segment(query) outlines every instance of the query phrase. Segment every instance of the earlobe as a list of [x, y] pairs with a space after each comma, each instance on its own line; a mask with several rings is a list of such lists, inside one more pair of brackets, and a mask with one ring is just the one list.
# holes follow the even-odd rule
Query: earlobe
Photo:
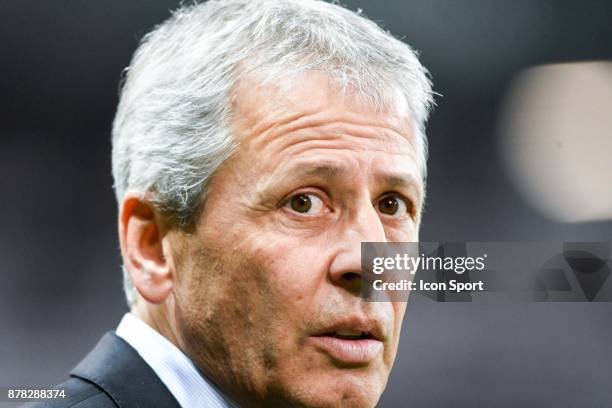
[[142, 297], [150, 303], [162, 304], [172, 291], [174, 271], [172, 269], [172, 264], [164, 252], [163, 241], [166, 234], [162, 218], [152, 203], [134, 193], [127, 193], [123, 200], [119, 219], [120, 241], [123, 260], [134, 286]]

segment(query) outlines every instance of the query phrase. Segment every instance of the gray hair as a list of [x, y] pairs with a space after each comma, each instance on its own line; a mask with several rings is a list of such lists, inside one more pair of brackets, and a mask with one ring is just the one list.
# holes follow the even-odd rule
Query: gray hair
[[[178, 226], [185, 228], [193, 223], [206, 196], [206, 187], [218, 166], [229, 158], [236, 147], [230, 131], [231, 107], [231, 92], [239, 77], [249, 72], [263, 74], [262, 82], [273, 81], [311, 71], [322, 71], [343, 93], [349, 88], [375, 110], [391, 107], [407, 111], [412, 123], [424, 178], [427, 146], [424, 128], [433, 100], [428, 74], [412, 49], [360, 14], [336, 5], [317, 0], [211, 0], [205, 3], [184, 6], [143, 38], [126, 73], [112, 132], [112, 165], [116, 195], [119, 205], [128, 189], [147, 196], [161, 210], [172, 216]], [[124, 288], [130, 305], [135, 297], [134, 289], [124, 267]]]

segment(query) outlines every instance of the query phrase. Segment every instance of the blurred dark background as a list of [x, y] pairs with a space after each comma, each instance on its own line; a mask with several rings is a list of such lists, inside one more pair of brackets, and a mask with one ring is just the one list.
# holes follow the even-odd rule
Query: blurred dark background
[[[0, 387], [32, 385], [46, 386], [60, 382], [105, 331], [113, 329], [127, 309], [122, 291], [110, 162], [110, 128], [116, 106], [119, 76], [144, 33], [167, 17], [178, 2], [169, 0], [43, 1], [4, 1], [0, 1], [0, 239]], [[512, 82], [523, 69], [542, 64], [612, 59], [612, 1], [538, 1], [366, 0], [344, 2], [352, 9], [362, 8], [364, 13], [420, 51], [422, 63], [430, 69], [439, 97], [429, 125], [430, 154], [427, 206], [421, 236], [421, 240], [571, 240], [612, 240], [612, 216], [581, 222], [563, 222], [532, 206], [509, 175], [500, 145], [500, 117]], [[438, 303], [414, 295], [408, 307], [398, 359], [380, 407], [612, 407], [612, 303], [541, 303], [519, 304]]]

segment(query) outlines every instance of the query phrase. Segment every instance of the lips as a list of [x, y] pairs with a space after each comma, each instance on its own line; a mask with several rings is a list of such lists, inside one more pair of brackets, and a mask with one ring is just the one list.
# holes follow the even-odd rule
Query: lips
[[363, 365], [374, 361], [383, 348], [383, 327], [381, 323], [376, 321], [369, 321], [364, 319], [354, 318], [334, 324], [319, 331], [308, 339], [315, 348], [337, 362], [347, 365]]
[[336, 332], [325, 333], [324, 335], [346, 340], [355, 340], [372, 338], [371, 332], [367, 331], [362, 331], [344, 330], [340, 330]]

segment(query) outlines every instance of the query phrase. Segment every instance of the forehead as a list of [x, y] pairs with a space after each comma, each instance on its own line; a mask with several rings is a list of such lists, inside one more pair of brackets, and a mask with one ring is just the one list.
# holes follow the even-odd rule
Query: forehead
[[[255, 76], [243, 78], [233, 91], [233, 134], [239, 144], [239, 152], [249, 155], [244, 158], [249, 161], [265, 158], [269, 163], [257, 164], [258, 169], [265, 165], [271, 170], [283, 161], [286, 168], [287, 161], [308, 161], [303, 159], [340, 160], [353, 160], [354, 164], [361, 165], [367, 162], [399, 167], [413, 179], [420, 179], [420, 153], [412, 131], [412, 125], [407, 109], [400, 112], [401, 105], [395, 105], [391, 108], [375, 110], [349, 89], [344, 92], [339, 91], [325, 74], [318, 72], [310, 72], [297, 77], [263, 85], [261, 79]], [[355, 158], [361, 158], [361, 163], [356, 163]]]
[[[246, 126], [255, 133], [259, 133], [269, 127], [273, 127], [290, 121], [298, 116], [304, 116], [315, 113], [343, 114], [354, 119], [362, 118], [373, 124], [383, 125], [404, 134], [407, 140], [412, 141], [412, 125], [406, 100], [399, 92], [389, 98], [394, 101], [387, 107], [374, 107], [350, 85], [343, 90], [338, 89], [338, 85], [325, 73], [318, 71], [289, 75], [273, 82], [262, 73], [250, 73], [241, 77], [232, 91], [232, 99], [233, 123], [235, 127]], [[238, 134], [238, 138], [250, 135]]]

